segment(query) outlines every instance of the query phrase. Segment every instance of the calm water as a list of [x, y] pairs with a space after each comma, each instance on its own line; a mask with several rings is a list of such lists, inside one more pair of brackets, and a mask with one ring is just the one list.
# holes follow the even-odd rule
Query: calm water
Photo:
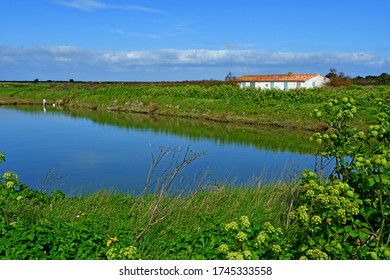
[[210, 181], [218, 184], [233, 181], [239, 183], [256, 182], [260, 179], [264, 182], [282, 178], [286, 180], [305, 169], [314, 167], [315, 159], [310, 153], [313, 149], [305, 144], [307, 135], [295, 135], [280, 130], [260, 129], [247, 126], [236, 127], [231, 125], [170, 118], [161, 118], [139, 115], [78, 111], [63, 112], [50, 109], [44, 112], [39, 108], [10, 108], [0, 107], [0, 123], [1, 127], [0, 152], [6, 152], [6, 162], [0, 165], [0, 174], [9, 169], [18, 174], [21, 181], [33, 188], [50, 192], [54, 189], [60, 189], [72, 196], [105, 188], [113, 189], [135, 194], [141, 192], [151, 164], [151, 145], [156, 151], [159, 146], [172, 148], [181, 147], [185, 150], [188, 146], [194, 151], [207, 153], [192, 164], [185, 173], [190, 182], [200, 172], [208, 170]]

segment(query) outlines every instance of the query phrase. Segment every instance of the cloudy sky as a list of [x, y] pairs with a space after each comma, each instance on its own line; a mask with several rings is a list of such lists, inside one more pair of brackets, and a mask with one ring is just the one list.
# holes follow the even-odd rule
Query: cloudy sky
[[101, 0], [0, 0], [0, 80], [54, 80], [113, 81], [168, 81], [214, 79], [224, 79], [230, 70], [235, 76], [247, 74], [310, 73], [327, 74], [332, 67], [351, 76], [379, 75], [384, 72], [390, 73], [390, 1], [386, 0], [328, 0], [324, 1], [304, 0]]

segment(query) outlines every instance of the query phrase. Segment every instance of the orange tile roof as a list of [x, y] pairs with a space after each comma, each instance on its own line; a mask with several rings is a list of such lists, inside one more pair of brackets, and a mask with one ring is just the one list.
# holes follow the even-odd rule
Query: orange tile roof
[[320, 74], [277, 74], [275, 75], [245, 75], [240, 77], [236, 79], [236, 81], [241, 82], [265, 82], [282, 81], [286, 82], [291, 81], [299, 81], [303, 82], [308, 80], [319, 75]]

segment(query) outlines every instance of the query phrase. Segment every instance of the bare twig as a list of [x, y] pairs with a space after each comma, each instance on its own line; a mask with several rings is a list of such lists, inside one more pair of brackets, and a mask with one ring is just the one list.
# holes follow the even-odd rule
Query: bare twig
[[65, 184], [67, 179], [66, 178], [65, 176], [60, 176], [58, 172], [57, 171], [57, 166], [54, 166], [53, 168], [46, 173], [45, 178], [44, 178], [40, 188], [41, 192], [45, 192], [49, 189], [55, 190], [56, 189]]
[[[155, 156], [151, 147], [151, 156], [152, 160], [150, 169], [142, 192], [136, 220], [136, 234], [135, 243], [149, 231], [151, 227], [160, 222], [170, 215], [173, 211], [179, 208], [198, 192], [206, 186], [207, 175], [202, 176], [196, 187], [192, 187], [186, 183], [186, 178], [184, 174], [184, 170], [205, 153], [197, 153], [192, 151], [189, 147], [185, 150], [184, 155], [181, 148], [174, 149], [170, 148], [160, 148], [157, 156]], [[169, 161], [166, 168], [162, 170], [159, 176], [155, 179], [155, 175], [163, 161], [167, 159]], [[151, 197], [150, 207], [148, 211], [144, 214], [146, 196], [150, 193]], [[184, 193], [185, 197], [181, 197]], [[176, 199], [180, 197], [181, 199]]]

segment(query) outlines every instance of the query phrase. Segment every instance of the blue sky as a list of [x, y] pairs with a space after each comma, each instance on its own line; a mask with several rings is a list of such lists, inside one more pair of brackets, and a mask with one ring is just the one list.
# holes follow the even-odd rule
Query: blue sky
[[390, 73], [390, 0], [355, 1], [339, 0], [316, 1], [312, 0], [239, 0], [81, 0], [1, 0], [0, 19], [0, 80], [66, 80], [70, 79], [89, 81], [172, 81], [183, 80], [224, 79], [230, 70], [235, 76], [247, 74], [310, 73], [328, 74], [330, 67], [351, 76], [379, 75], [384, 72]]

